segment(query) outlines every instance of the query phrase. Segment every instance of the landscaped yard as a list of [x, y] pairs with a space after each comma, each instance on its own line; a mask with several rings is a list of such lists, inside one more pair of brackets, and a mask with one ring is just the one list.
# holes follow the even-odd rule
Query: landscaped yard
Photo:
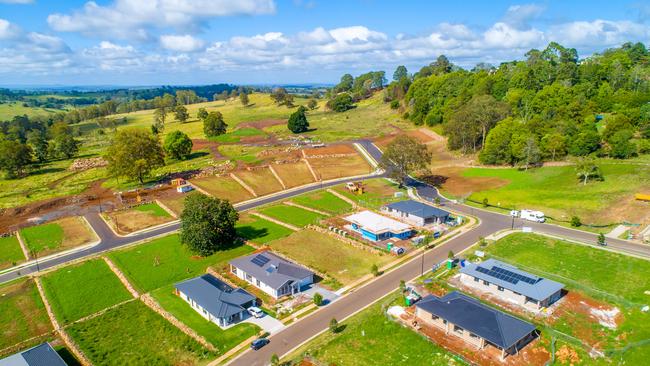
[[236, 203], [254, 198], [251, 194], [237, 182], [230, 177], [220, 177], [214, 176], [212, 177], [200, 178], [191, 181], [191, 183], [204, 190], [213, 196], [217, 198], [230, 200], [231, 202]]
[[94, 318], [72, 325], [66, 329], [70, 335], [95, 365], [194, 365], [202, 363], [216, 356], [139, 301], [131, 301]]
[[126, 234], [169, 222], [175, 219], [166, 211], [157, 204], [153, 202], [133, 207], [129, 209], [109, 212], [105, 214], [111, 224], [119, 233]]
[[[338, 192], [349, 198], [364, 207], [377, 209], [382, 206], [388, 203], [405, 199], [403, 198], [395, 198], [395, 193], [400, 191], [397, 185], [385, 179], [378, 178], [378, 179], [365, 180], [363, 182], [365, 193], [360, 195], [351, 192], [346, 189], [344, 184], [333, 188]], [[406, 190], [401, 190], [405, 198], [406, 196]]]
[[56, 252], [86, 244], [91, 242], [96, 239], [95, 235], [90, 230], [86, 223], [80, 217], [67, 217], [53, 222], [25, 228], [20, 230], [20, 234], [24, 241], [30, 253], [35, 253], [40, 257]]
[[327, 158], [309, 158], [308, 160], [318, 177], [322, 180], [328, 180], [337, 178], [369, 174], [371, 173], [373, 169], [361, 155], [350, 155], [352, 156], [347, 156]]
[[306, 226], [306, 225], [315, 223], [324, 216], [314, 212], [305, 210], [300, 208], [281, 204], [281, 205], [270, 206], [260, 209], [259, 212], [275, 219], [295, 226], [302, 227]]
[[311, 230], [301, 230], [285, 238], [276, 240], [268, 243], [271, 248], [291, 258], [295, 261], [312, 268], [333, 278], [344, 286], [365, 275], [370, 273], [372, 265], [376, 264], [381, 267], [396, 258], [392, 256], [376, 254], [353, 246], [336, 239], [328, 235]]
[[12, 235], [13, 236], [0, 237], [0, 270], [6, 268], [14, 266], [19, 263], [26, 259], [20, 247], [20, 245], [16, 237]]
[[[11, 283], [0, 286], [0, 350], [1, 350], [32, 338], [50, 334], [52, 327], [35, 284], [32, 279], [22, 279]], [[26, 344], [25, 348], [39, 343], [43, 339], [39, 338], [34, 340], [33, 344]], [[0, 352], [0, 358], [4, 355]]]
[[352, 207], [349, 203], [326, 191], [321, 191], [296, 197], [292, 201], [298, 204], [315, 209], [336, 214], [346, 212], [352, 209]]
[[285, 227], [252, 215], [244, 214], [240, 214], [240, 218], [236, 227], [238, 235], [245, 239], [261, 244], [290, 235], [293, 231]]
[[245, 170], [235, 172], [235, 175], [241, 179], [247, 185], [259, 196], [265, 195], [283, 190], [282, 186], [269, 169], [266, 167], [264, 168], [260, 168], [249, 171]]
[[43, 284], [46, 295], [58, 320], [64, 324], [69, 323], [118, 303], [132, 298], [130, 294], [104, 261], [100, 259], [95, 259], [76, 265], [64, 267], [43, 277]]
[[307, 165], [304, 161], [301, 161], [296, 163], [278, 164], [274, 164], [273, 168], [288, 188], [299, 186], [315, 182], [314, 181], [314, 178]]
[[258, 326], [248, 323], [241, 323], [225, 330], [213, 323], [200, 316], [190, 305], [175, 294], [173, 285], [169, 285], [156, 290], [152, 292], [152, 296], [159, 302], [164, 309], [171, 313], [184, 324], [195, 330], [198, 334], [202, 336], [217, 348], [217, 355], [221, 355], [235, 346], [259, 332], [260, 328]]
[[110, 253], [109, 257], [119, 266], [134, 286], [142, 292], [146, 292], [193, 277], [203, 274], [208, 266], [218, 266], [223, 265], [233, 258], [251, 253], [254, 249], [249, 246], [244, 245], [216, 253], [208, 257], [201, 257], [193, 255], [187, 248], [180, 243], [178, 235], [169, 235], [135, 247]]

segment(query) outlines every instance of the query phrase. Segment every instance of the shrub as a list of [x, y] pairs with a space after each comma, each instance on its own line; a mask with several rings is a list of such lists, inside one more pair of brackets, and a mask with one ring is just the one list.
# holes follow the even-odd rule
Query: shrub
[[582, 226], [582, 224], [580, 218], [577, 216], [572, 216], [570, 222], [571, 226], [574, 227], [578, 227]]
[[390, 108], [395, 110], [399, 108], [400, 104], [399, 100], [392, 100], [390, 104]]
[[315, 305], [320, 306], [323, 304], [323, 296], [319, 293], [315, 293], [313, 297], [313, 301]]
[[373, 264], [371, 268], [371, 272], [375, 277], [379, 276], [380, 272], [379, 274], [379, 269], [377, 265], [375, 264]]
[[337, 320], [334, 318], [333, 317], [330, 321], [329, 326], [329, 330], [333, 333], [338, 333], [339, 329], [339, 325]]

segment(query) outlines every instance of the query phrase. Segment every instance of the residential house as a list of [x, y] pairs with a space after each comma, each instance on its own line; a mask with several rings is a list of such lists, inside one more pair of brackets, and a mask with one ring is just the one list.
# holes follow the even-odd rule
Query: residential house
[[438, 297], [431, 295], [425, 297], [416, 304], [416, 317], [419, 322], [426, 325], [436, 327], [449, 335], [455, 336], [482, 351], [487, 347], [494, 347], [501, 351], [502, 359], [509, 355], [515, 354], [536, 337], [536, 329], [534, 325], [487, 306], [477, 300], [459, 292], [452, 292], [442, 297]]
[[382, 207], [381, 211], [391, 216], [399, 219], [413, 225], [421, 227], [431, 224], [439, 224], [444, 223], [450, 218], [450, 213], [446, 211], [430, 205], [413, 200], [406, 200], [389, 204]]
[[534, 310], [538, 310], [549, 306], [561, 298], [564, 285], [560, 283], [531, 274], [501, 261], [491, 258], [479, 264], [468, 262], [460, 269], [460, 279], [463, 284], [497, 296], [506, 300]]
[[66, 366], [67, 364], [51, 346], [49, 343], [42, 343], [42, 344], [21, 352], [12, 355], [2, 359], [0, 359], [0, 366]]
[[351, 229], [361, 234], [363, 238], [372, 241], [380, 241], [393, 238], [402, 239], [407, 239], [413, 235], [414, 231], [412, 226], [367, 210], [347, 216], [344, 219], [350, 223]]
[[306, 287], [313, 283], [313, 272], [301, 266], [286, 260], [269, 251], [264, 251], [235, 259], [229, 262], [231, 268], [231, 272], [240, 278], [248, 282], [276, 299], [288, 295], [292, 295], [300, 292]]
[[246, 318], [247, 314], [247, 308], [256, 305], [256, 297], [242, 289], [233, 287], [213, 276], [209, 274], [194, 278], [175, 284], [176, 294], [188, 303], [196, 311], [206, 319], [222, 327], [228, 326]]

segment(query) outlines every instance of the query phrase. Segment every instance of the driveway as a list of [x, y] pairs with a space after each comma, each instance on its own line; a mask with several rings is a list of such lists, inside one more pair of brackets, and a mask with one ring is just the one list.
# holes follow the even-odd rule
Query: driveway
[[257, 325], [265, 331], [271, 334], [274, 334], [281, 330], [285, 328], [284, 324], [275, 318], [267, 314], [260, 318], [257, 318], [250, 316], [242, 322], [251, 323]]
[[329, 303], [333, 301], [337, 298], [339, 297], [339, 295], [316, 284], [312, 284], [309, 289], [303, 291], [302, 293], [310, 297], [311, 298], [313, 298], [314, 294], [317, 293], [322, 294], [323, 298], [325, 304]]

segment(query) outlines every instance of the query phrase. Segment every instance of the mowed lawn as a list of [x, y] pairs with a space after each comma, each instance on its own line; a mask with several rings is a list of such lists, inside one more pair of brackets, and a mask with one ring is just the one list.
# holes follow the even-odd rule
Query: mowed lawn
[[64, 267], [43, 277], [43, 284], [46, 295], [58, 320], [64, 324], [69, 323], [131, 298], [130, 294], [104, 261], [100, 259], [94, 259], [78, 265]]
[[97, 238], [90, 230], [81, 217], [66, 217], [52, 222], [21, 229], [20, 234], [24, 241], [30, 253], [35, 253], [39, 256], [43, 256], [89, 243]]
[[13, 236], [0, 237], [0, 269], [11, 267], [25, 260], [26, 259], [22, 251], [19, 243], [16, 237], [12, 235]]
[[236, 172], [235, 175], [238, 177], [247, 185], [259, 196], [265, 195], [283, 190], [282, 186], [268, 167], [264, 167], [248, 171], [245, 170]]
[[335, 214], [346, 212], [352, 210], [352, 205], [329, 192], [325, 191], [320, 191], [315, 193], [299, 196], [293, 199], [292, 201], [298, 204], [318, 210]]
[[373, 263], [381, 267], [395, 258], [389, 255], [382, 255], [354, 247], [330, 236], [311, 230], [301, 230], [285, 238], [266, 243], [273, 249], [291, 258], [297, 262], [312, 268], [335, 279], [343, 285], [347, 284], [371, 272]]
[[215, 176], [211, 177], [201, 178], [191, 180], [191, 183], [207, 192], [214, 197], [222, 199], [226, 199], [234, 203], [252, 199], [253, 195], [250, 193], [231, 177], [220, 177]]
[[274, 206], [269, 206], [258, 210], [260, 213], [286, 223], [299, 227], [303, 227], [307, 225], [315, 223], [324, 217], [324, 216], [314, 212], [305, 210], [298, 207], [286, 205], [276, 205]]
[[253, 252], [253, 247], [243, 245], [227, 250], [218, 252], [208, 257], [202, 257], [192, 254], [185, 246], [181, 244], [178, 235], [175, 234], [156, 239], [150, 242], [129, 249], [112, 252], [108, 255], [120, 268], [136, 288], [143, 292], [147, 292], [189, 278], [203, 274], [208, 266], [220, 266], [232, 259]]
[[[37, 337], [48, 334], [53, 330], [45, 309], [44, 304], [32, 279], [22, 279], [17, 281], [0, 286], [0, 350], [27, 340], [31, 338]], [[37, 339], [34, 343], [38, 343]]]
[[261, 329], [257, 326], [249, 323], [241, 323], [224, 330], [212, 322], [208, 321], [197, 313], [190, 305], [175, 294], [173, 285], [169, 285], [156, 290], [152, 292], [152, 296], [156, 299], [163, 308], [172, 314], [184, 324], [195, 330], [198, 334], [202, 336], [217, 348], [217, 355], [221, 355], [240, 343], [258, 333]]
[[236, 226], [237, 234], [244, 239], [252, 241], [256, 243], [262, 244], [290, 235], [293, 231], [285, 227], [261, 218], [255, 216], [244, 214], [240, 214], [240, 218]]
[[161, 316], [152, 311], [140, 301], [132, 301], [114, 308], [99, 316], [73, 325], [67, 328], [69, 334], [95, 365], [193, 365], [203, 363], [215, 356], [193, 339], [182, 332]]

